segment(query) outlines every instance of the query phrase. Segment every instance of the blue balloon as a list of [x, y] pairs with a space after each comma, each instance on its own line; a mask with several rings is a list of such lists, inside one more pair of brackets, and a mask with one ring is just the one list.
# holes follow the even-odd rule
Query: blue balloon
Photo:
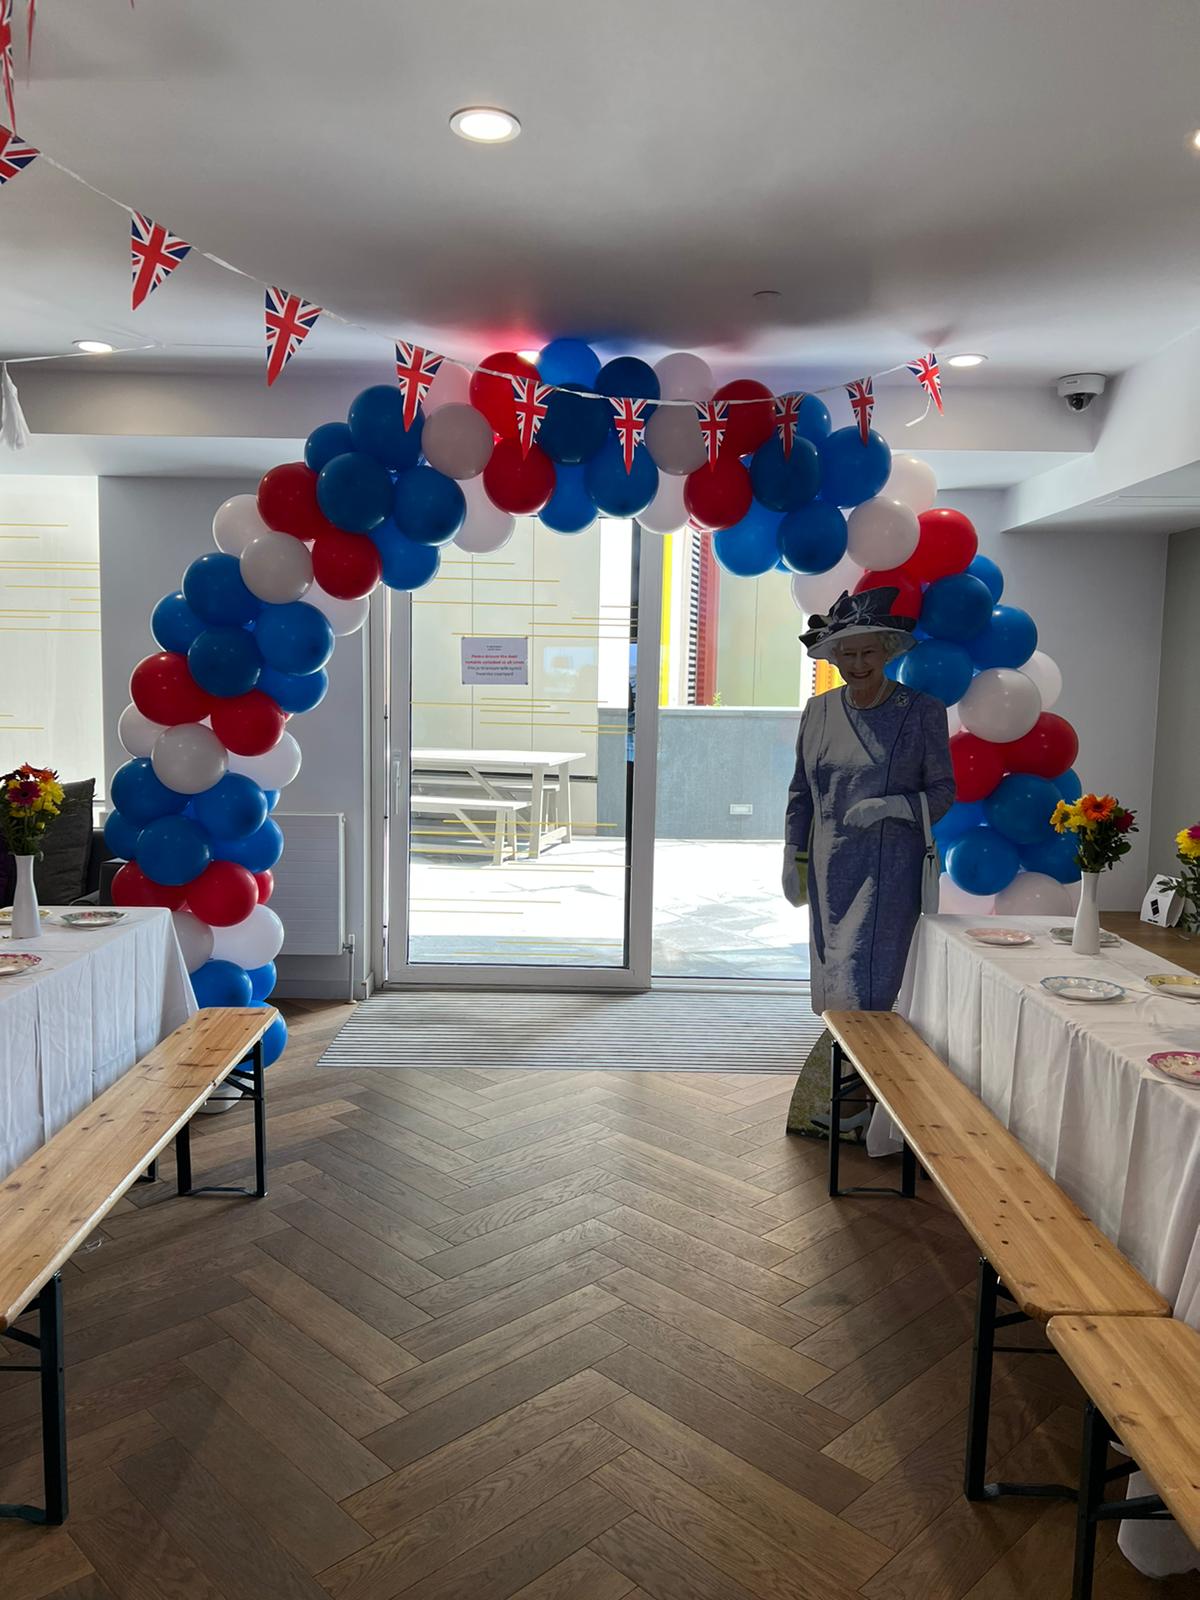
[[284, 711], [292, 714], [310, 711], [323, 700], [328, 688], [328, 673], [323, 669], [304, 674], [291, 674], [264, 667], [259, 677], [258, 686], [275, 700]]
[[419, 406], [411, 428], [405, 430], [403, 418], [404, 400], [397, 386], [377, 385], [362, 391], [350, 405], [348, 417], [354, 452], [364, 452], [388, 468], [402, 471], [416, 465], [419, 458], [424, 415]]
[[317, 478], [316, 495], [320, 510], [329, 521], [342, 530], [359, 533], [369, 533], [386, 519], [391, 509], [393, 493], [392, 479], [387, 467], [372, 455], [359, 451], [351, 451], [332, 458], [321, 470]]
[[1004, 581], [1002, 571], [995, 561], [984, 555], [977, 555], [967, 567], [967, 572], [979, 578], [987, 585], [992, 596], [993, 604], [998, 603], [1003, 593]]
[[1034, 844], [1021, 846], [1020, 851], [1021, 865], [1028, 871], [1040, 872], [1065, 884], [1079, 881], [1082, 873], [1077, 860], [1077, 842], [1073, 834], [1068, 833], [1061, 836], [1051, 830]]
[[106, 845], [116, 858], [127, 860], [135, 859], [137, 842], [141, 829], [119, 810], [112, 810], [106, 819], [103, 832]]
[[837, 507], [823, 501], [811, 501], [785, 516], [779, 527], [779, 551], [792, 572], [815, 574], [831, 570], [846, 554], [848, 534], [845, 518]]
[[1020, 858], [1017, 847], [1009, 838], [987, 825], [970, 829], [953, 842], [946, 851], [946, 869], [953, 882], [964, 892], [985, 897], [997, 894], [1007, 887], [1020, 869]]
[[900, 675], [901, 657], [894, 657], [885, 662], [883, 670], [885, 677], [894, 682], [901, 682]]
[[990, 620], [971, 644], [971, 654], [980, 669], [1003, 667], [1018, 668], [1027, 662], [1037, 647], [1038, 635], [1036, 624], [1028, 613], [1017, 607], [998, 605], [991, 611]]
[[253, 621], [261, 611], [262, 603], [242, 582], [239, 559], [223, 552], [212, 551], [194, 560], [184, 573], [182, 591], [190, 610], [205, 624], [234, 627]]
[[328, 621], [318, 609], [302, 600], [280, 605], [269, 604], [264, 607], [255, 628], [255, 640], [266, 664], [278, 671], [293, 674], [313, 673], [327, 663], [334, 650], [334, 634]]
[[781, 519], [779, 513], [753, 502], [750, 511], [738, 522], [715, 532], [712, 537], [713, 555], [720, 566], [737, 577], [756, 577], [773, 570], [780, 557], [780, 533]]
[[818, 445], [821, 463], [821, 498], [832, 506], [853, 507], [879, 494], [886, 483], [891, 471], [891, 452], [885, 440], [873, 430], [869, 430], [867, 443], [863, 442], [856, 425], [834, 431]]
[[939, 821], [933, 824], [931, 831], [936, 842], [944, 852], [951, 843], [972, 828], [984, 825], [986, 820], [982, 803], [957, 801]]
[[589, 390], [593, 387], [601, 366], [599, 358], [586, 342], [568, 337], [560, 337], [551, 341], [542, 349], [535, 363], [543, 383], [557, 385], [578, 385]]
[[592, 459], [610, 434], [611, 408], [604, 400], [579, 394], [579, 385], [568, 385], [552, 393], [547, 405], [547, 413], [538, 432], [537, 443], [555, 463], [577, 465]]
[[282, 855], [284, 847], [284, 836], [277, 822], [268, 816], [259, 827], [247, 837], [219, 840], [214, 845], [214, 853], [217, 859], [235, 862], [253, 872], [267, 871], [274, 867]]
[[248, 1007], [253, 997], [251, 981], [245, 969], [231, 962], [222, 960], [209, 960], [190, 976], [198, 1007]]
[[268, 789], [263, 791], [267, 803], [268, 813], [274, 812], [278, 804], [282, 792], [278, 789]]
[[832, 421], [830, 411], [816, 394], [806, 393], [802, 397], [797, 416], [797, 435], [808, 440], [818, 446], [829, 436], [832, 430]]
[[262, 667], [262, 658], [253, 636], [240, 627], [216, 627], [203, 630], [188, 650], [188, 665], [192, 676], [200, 687], [214, 696], [231, 697], [246, 693], [258, 683]]
[[304, 447], [304, 462], [313, 471], [319, 473], [329, 460], [338, 455], [353, 451], [355, 447], [348, 423], [336, 422], [322, 423], [310, 433]]
[[440, 564], [440, 553], [438, 547], [419, 543], [407, 537], [390, 520], [373, 530], [371, 536], [380, 552], [383, 581], [393, 589], [407, 591], [422, 587], [436, 577]]
[[267, 820], [268, 808], [266, 794], [254, 780], [244, 774], [229, 772], [214, 786], [194, 796], [191, 801], [191, 812], [212, 838], [219, 842], [244, 838], [254, 833]]
[[163, 650], [183, 654], [187, 653], [195, 639], [204, 630], [205, 624], [189, 607], [181, 590], [162, 598], [152, 611], [151, 628], [154, 639]]
[[189, 883], [206, 869], [212, 857], [210, 842], [205, 829], [181, 814], [159, 818], [147, 824], [138, 837], [136, 859], [143, 872], [156, 883], [173, 886]]
[[[601, 367], [595, 379], [594, 388], [598, 394], [616, 398], [624, 397], [656, 400], [660, 397], [661, 391], [659, 380], [652, 367], [640, 359], [632, 356], [621, 356], [610, 361]], [[647, 419], [654, 409], [648, 407], [644, 415]]]
[[944, 639], [929, 639], [917, 643], [899, 659], [899, 681], [908, 687], [931, 695], [948, 705], [956, 703], [968, 689], [973, 676], [973, 665], [967, 651], [961, 646]]
[[1055, 785], [1047, 779], [1023, 772], [1006, 775], [983, 803], [989, 825], [1019, 845], [1032, 844], [1043, 838], [1060, 795]]
[[991, 593], [981, 579], [964, 572], [941, 578], [930, 584], [924, 595], [920, 616], [921, 627], [932, 637], [962, 643], [975, 638], [986, 625], [992, 610]]
[[658, 470], [646, 446], [642, 444], [636, 445], [631, 471], [626, 473], [622, 447], [615, 434], [610, 433], [601, 449], [584, 467], [586, 490], [600, 511], [614, 517], [635, 517], [650, 503], [657, 491], [659, 477]]
[[466, 501], [462, 490], [455, 480], [428, 465], [420, 465], [400, 474], [395, 484], [391, 518], [402, 534], [419, 543], [437, 546], [450, 543], [462, 527], [466, 517]]
[[189, 800], [189, 796], [180, 794], [164, 785], [156, 776], [149, 758], [135, 758], [128, 761], [114, 773], [110, 786], [110, 798], [115, 809], [121, 812], [131, 824], [141, 827], [160, 817], [182, 813]]
[[278, 1014], [263, 1037], [262, 1043], [264, 1066], [268, 1067], [278, 1060], [286, 1047], [288, 1039], [288, 1031], [286, 1022], [282, 1016]]
[[275, 962], [271, 961], [259, 967], [247, 970], [252, 988], [252, 1003], [260, 1004], [268, 999], [277, 982], [277, 971]]
[[1072, 768], [1053, 781], [1061, 798], [1072, 804], [1079, 799], [1083, 792], [1081, 780], [1076, 771]]
[[590, 527], [596, 520], [597, 508], [587, 489], [585, 467], [561, 465], [557, 468], [555, 491], [539, 515], [544, 525], [561, 534], [576, 534]]
[[754, 496], [766, 507], [781, 513], [790, 512], [811, 501], [820, 488], [821, 470], [817, 447], [807, 438], [795, 438], [789, 455], [785, 456], [782, 443], [777, 433], [773, 434], [755, 453], [749, 469]]

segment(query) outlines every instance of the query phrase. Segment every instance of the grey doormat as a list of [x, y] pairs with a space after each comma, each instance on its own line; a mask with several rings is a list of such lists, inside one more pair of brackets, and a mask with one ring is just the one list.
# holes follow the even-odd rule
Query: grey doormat
[[654, 990], [637, 994], [585, 994], [478, 991], [394, 991], [379, 993], [359, 1006], [320, 1058], [318, 1066], [436, 1068], [666, 1071], [796, 1075], [823, 1027], [804, 996], [776, 996], [755, 992], [715, 994], [694, 990]]

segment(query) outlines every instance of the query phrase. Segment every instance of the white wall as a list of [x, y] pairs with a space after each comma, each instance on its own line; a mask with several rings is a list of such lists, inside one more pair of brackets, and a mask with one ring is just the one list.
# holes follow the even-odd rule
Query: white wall
[[1153, 823], [1150, 838], [1150, 864], [1153, 871], [1170, 872], [1178, 869], [1173, 838], [1180, 829], [1200, 820], [1200, 712], [1197, 708], [1200, 691], [1200, 627], [1196, 624], [1200, 603], [1200, 528], [1171, 535], [1168, 551], [1154, 777]]

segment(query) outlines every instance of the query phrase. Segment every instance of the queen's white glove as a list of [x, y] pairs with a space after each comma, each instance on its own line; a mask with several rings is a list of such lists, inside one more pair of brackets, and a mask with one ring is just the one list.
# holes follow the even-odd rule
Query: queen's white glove
[[782, 879], [782, 888], [784, 896], [793, 907], [799, 908], [808, 904], [808, 856], [793, 844], [785, 843], [784, 848]]
[[887, 795], [882, 797], [862, 800], [849, 807], [844, 816], [844, 821], [847, 826], [865, 829], [876, 825], [889, 818], [912, 823], [914, 819], [908, 797], [901, 795]]

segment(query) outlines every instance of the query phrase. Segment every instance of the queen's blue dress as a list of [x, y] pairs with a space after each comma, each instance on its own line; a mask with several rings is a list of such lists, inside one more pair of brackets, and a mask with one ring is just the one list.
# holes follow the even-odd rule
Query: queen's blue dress
[[[809, 853], [808, 887], [811, 922], [812, 1007], [818, 1013], [836, 1009], [890, 1010], [896, 999], [921, 906], [921, 880], [925, 844], [919, 797], [924, 792], [932, 821], [937, 821], [953, 804], [954, 788], [945, 705], [929, 695], [897, 685], [887, 700], [870, 710], [853, 707], [844, 688], [812, 698], [804, 710], [797, 743], [797, 759], [786, 810], [786, 842]], [[902, 813], [862, 827], [846, 822], [847, 812], [860, 801], [899, 796], [907, 803], [894, 808]]]

